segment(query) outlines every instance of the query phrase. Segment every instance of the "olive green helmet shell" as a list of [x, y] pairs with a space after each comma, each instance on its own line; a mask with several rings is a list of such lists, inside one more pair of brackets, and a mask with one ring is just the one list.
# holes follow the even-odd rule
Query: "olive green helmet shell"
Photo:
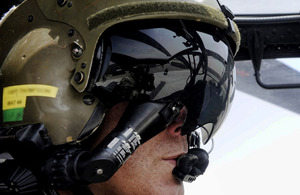
[[[165, 1], [159, 0], [112, 0], [108, 1], [90, 0], [81, 1], [79, 0], [67, 3], [61, 7], [57, 5], [56, 1], [49, 2], [41, 0], [37, 0], [37, 1], [43, 13], [49, 20], [57, 21], [71, 25], [83, 37], [84, 41], [82, 44], [84, 52], [80, 59], [77, 63], [75, 72], [83, 72], [85, 76], [85, 80], [79, 84], [73, 80], [71, 82], [76, 89], [81, 92], [86, 88], [94, 50], [98, 39], [105, 30], [113, 25], [127, 21], [146, 19], [184, 19], [207, 23], [214, 25], [222, 29], [228, 29], [228, 21], [220, 9], [220, 7], [216, 0], [169, 0]], [[235, 54], [239, 46], [240, 38], [239, 33], [235, 33], [231, 35], [237, 46], [232, 50]], [[85, 62], [88, 66], [83, 71], [80, 65]], [[237, 28], [235, 32], [239, 32]]]
[[2, 24], [0, 29], [1, 39], [0, 37], [1, 69], [0, 83], [1, 89], [1, 105], [2, 111], [0, 115], [1, 125], [9, 127], [13, 126], [37, 123], [43, 122], [47, 128], [54, 144], [61, 144], [74, 141], [79, 136], [93, 112], [97, 104], [96, 100], [92, 105], [85, 104], [83, 99], [87, 93], [79, 93], [71, 86], [70, 81], [73, 75], [77, 60], [72, 53], [72, 48], [78, 46], [79, 42], [83, 42], [82, 37], [75, 33], [70, 37], [67, 32], [72, 29], [69, 25], [58, 22], [52, 22], [45, 18], [34, 1], [27, 1], [10, 14]]
[[[116, 24], [134, 20], [151, 19], [179, 19], [192, 20], [198, 22], [208, 23], [226, 31], [229, 27], [228, 20], [222, 12], [217, 1], [213, 0], [133, 0], [81, 0], [63, 1], [27, 0], [10, 13], [1, 21], [0, 32], [0, 86], [4, 89], [1, 96], [2, 111], [0, 115], [5, 115], [6, 119], [0, 124], [8, 126], [19, 125], [43, 122], [47, 128], [54, 144], [61, 144], [76, 140], [81, 133], [95, 109], [98, 102], [96, 101], [88, 105], [82, 99], [87, 95], [85, 91], [87, 87], [96, 44], [99, 38], [105, 30]], [[239, 49], [240, 37], [237, 27], [234, 25], [235, 33], [229, 34], [235, 44], [232, 47], [234, 54]], [[10, 115], [6, 113], [11, 109], [24, 109], [19, 113]], [[22, 105], [13, 102], [18, 102], [23, 101]]]

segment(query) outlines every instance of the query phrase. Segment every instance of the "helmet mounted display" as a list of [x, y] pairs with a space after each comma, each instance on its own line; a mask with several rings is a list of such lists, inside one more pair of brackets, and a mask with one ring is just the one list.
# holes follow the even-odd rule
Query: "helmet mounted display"
[[[106, 181], [126, 160], [134, 150], [124, 157], [117, 155], [111, 160], [114, 148], [131, 138], [131, 148], [135, 148], [166, 128], [173, 120], [184, 106], [189, 111], [181, 132], [187, 135], [201, 127], [203, 143], [207, 143], [218, 129], [226, 116], [234, 96], [235, 84], [235, 71], [233, 57], [238, 50], [240, 39], [238, 29], [232, 21], [233, 15], [226, 7], [213, 0], [160, 1], [134, 0], [119, 1], [115, 0], [102, 2], [96, 1], [56, 1], [28, 0], [9, 13], [0, 23], [0, 66], [1, 105], [1, 133], [0, 146], [5, 145], [14, 137], [14, 141], [21, 142], [27, 141], [42, 148], [38, 153], [44, 150], [53, 152], [55, 157], [43, 156], [49, 163], [43, 166], [42, 172], [50, 177], [49, 182], [55, 183], [56, 187], [62, 187], [83, 181], [88, 183]], [[93, 135], [101, 123], [106, 111], [116, 104], [128, 100], [129, 105], [116, 129], [91, 153], [78, 148], [81, 142]], [[76, 171], [69, 174], [67, 179], [60, 183], [52, 180], [57, 176], [49, 172], [53, 161], [57, 161], [55, 155], [61, 152], [61, 146], [72, 149], [66, 151], [65, 156], [75, 156], [68, 158], [69, 164], [76, 164]], [[32, 140], [27, 125], [41, 130], [43, 138]], [[107, 175], [93, 172], [97, 163], [107, 164], [109, 170]], [[119, 140], [107, 151], [102, 150], [117, 139]], [[60, 148], [59, 152], [54, 152], [53, 148]], [[37, 127], [33, 124], [44, 124]], [[16, 127], [19, 131], [10, 129]], [[24, 133], [23, 137], [18, 134]]]

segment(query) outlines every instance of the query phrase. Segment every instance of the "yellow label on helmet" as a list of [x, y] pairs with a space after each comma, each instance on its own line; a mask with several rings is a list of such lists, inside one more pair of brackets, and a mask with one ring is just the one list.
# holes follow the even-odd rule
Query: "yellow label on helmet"
[[[23, 118], [19, 116], [23, 113], [14, 113], [17, 112], [23, 112], [24, 109], [26, 105], [26, 100], [28, 96], [39, 96], [55, 98], [57, 94], [58, 90], [58, 88], [53, 86], [36, 84], [30, 84], [26, 85], [19, 85], [7, 87], [3, 88], [3, 104], [2, 110], [6, 112], [4, 113], [3, 117], [3, 122], [14, 121], [18, 121]], [[5, 114], [5, 113], [9, 113], [9, 115]]]

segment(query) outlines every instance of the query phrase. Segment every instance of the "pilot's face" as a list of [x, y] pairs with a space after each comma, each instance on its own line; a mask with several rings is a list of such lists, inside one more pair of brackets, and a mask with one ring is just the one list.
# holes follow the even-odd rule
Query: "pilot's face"
[[[118, 194], [122, 195], [131, 194], [142, 194], [169, 195], [184, 194], [184, 190], [182, 182], [175, 178], [171, 173], [176, 165], [176, 159], [183, 154], [186, 153], [188, 148], [186, 136], [181, 136], [180, 129], [186, 117], [186, 111], [184, 108], [178, 117], [170, 124], [168, 128], [139, 147], [135, 152], [109, 181], [103, 183], [91, 184], [90, 187], [94, 194]], [[101, 139], [114, 128], [118, 121], [126, 106], [126, 104], [118, 104], [112, 108], [112, 110], [106, 115], [106, 119], [102, 127], [103, 133], [100, 139]]]

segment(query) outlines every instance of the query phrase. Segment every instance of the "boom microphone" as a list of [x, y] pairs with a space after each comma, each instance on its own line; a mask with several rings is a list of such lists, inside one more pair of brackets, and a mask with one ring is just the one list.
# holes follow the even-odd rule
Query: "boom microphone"
[[177, 164], [173, 171], [173, 175], [179, 179], [183, 181], [191, 183], [191, 182], [195, 181], [198, 176], [203, 174], [208, 166], [209, 162], [209, 157], [208, 153], [204, 150], [200, 148], [194, 148], [189, 150], [187, 154], [182, 155], [177, 161]]

